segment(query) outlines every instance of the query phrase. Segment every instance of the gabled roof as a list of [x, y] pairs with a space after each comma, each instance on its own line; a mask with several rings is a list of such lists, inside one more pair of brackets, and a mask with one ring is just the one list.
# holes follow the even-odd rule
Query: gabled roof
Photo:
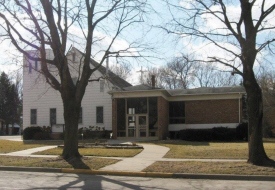
[[[132, 86], [132, 85], [117, 75], [112, 72], [113, 71], [108, 70], [108, 79], [113, 85], [122, 89], [123, 88], [127, 87]], [[106, 75], [106, 71], [107, 69], [103, 66], [101, 65], [98, 69], [99, 72], [104, 75], [105, 73]], [[90, 58], [90, 63], [95, 67], [96, 67], [100, 64], [94, 60], [95, 59]], [[74, 47], [73, 47], [74, 49], [80, 53], [80, 54], [85, 55], [85, 54], [81, 52], [81, 51]]]
[[212, 94], [220, 94], [237, 93], [245, 93], [245, 91], [244, 87], [240, 86], [233, 86], [229, 87], [203, 87], [192, 89], [183, 89], [167, 90], [170, 95], [173, 96], [190, 95], [195, 95]]

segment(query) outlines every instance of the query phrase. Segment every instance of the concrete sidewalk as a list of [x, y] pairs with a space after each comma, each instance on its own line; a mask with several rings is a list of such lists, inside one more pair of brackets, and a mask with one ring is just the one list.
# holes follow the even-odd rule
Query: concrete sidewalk
[[[211, 179], [230, 180], [234, 179], [239, 180], [248, 180], [271, 181], [275, 181], [275, 176], [258, 176], [236, 175], [224, 175], [218, 174], [214, 175], [204, 174], [188, 174], [180, 173], [182, 174], [172, 173], [144, 172], [141, 171], [157, 161], [189, 161], [212, 162], [246, 162], [246, 159], [184, 159], [162, 158], [170, 149], [162, 146], [150, 144], [146, 144], [138, 143], [138, 144], [143, 146], [144, 150], [136, 156], [130, 158], [116, 157], [98, 157], [101, 158], [109, 158], [122, 160], [114, 164], [104, 167], [99, 170], [70, 169], [52, 168], [43, 168], [21, 167], [4, 166], [0, 167], [0, 170], [11, 171], [22, 171], [45, 172], [77, 173], [82, 174], [105, 175], [131, 176], [144, 177], [159, 177], [163, 178], [167, 177], [172, 178], [180, 178], [203, 179]], [[38, 157], [59, 157], [56, 155], [32, 155], [33, 153], [57, 147], [58, 146], [47, 146], [43, 147], [40, 147], [19, 151], [0, 155], [15, 156]]]
[[0, 139], [3, 140], [18, 141], [24, 141], [22, 139], [24, 138], [20, 135], [14, 135], [12, 136], [0, 136]]
[[[142, 152], [137, 155], [133, 157], [128, 158], [126, 157], [108, 157], [90, 156], [86, 156], [89, 157], [106, 158], [111, 159], [115, 159], [122, 160], [112, 165], [110, 165], [100, 169], [101, 170], [120, 171], [124, 171], [139, 172], [141, 171], [152, 164], [157, 161], [189, 161], [212, 162], [245, 162], [248, 160], [244, 159], [183, 159], [167, 158], [163, 158], [165, 155], [170, 149], [166, 147], [157, 145], [149, 144], [145, 144], [139, 143], [139, 145], [142, 145], [144, 149]], [[0, 154], [0, 155], [13, 156], [19, 156], [36, 157], [55, 158], [59, 156], [55, 155], [34, 155], [33, 153], [50, 149], [57, 147], [58, 146], [43, 146], [45, 147], [40, 147], [19, 151], [4, 154]], [[126, 143], [128, 142], [124, 142], [122, 143]]]
[[141, 171], [152, 164], [156, 161], [162, 159], [163, 157], [170, 149], [166, 147], [156, 145], [142, 144], [138, 144], [143, 146], [144, 150], [142, 152], [135, 156], [130, 158], [123, 158], [122, 161], [118, 162], [115, 164], [104, 167], [99, 170], [102, 170], [121, 171], [128, 171], [137, 172]]
[[0, 154], [0, 155], [13, 156], [24, 156], [39, 157], [59, 157], [55, 155], [32, 155], [33, 153], [46, 150], [51, 149], [56, 147], [58, 146], [42, 146], [44, 147], [40, 147], [28, 149], [20, 151], [13, 152], [4, 154]]

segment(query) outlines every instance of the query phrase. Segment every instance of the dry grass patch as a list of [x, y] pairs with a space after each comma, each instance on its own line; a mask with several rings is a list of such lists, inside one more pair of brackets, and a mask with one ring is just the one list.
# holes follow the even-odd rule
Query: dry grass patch
[[33, 148], [49, 145], [57, 145], [62, 144], [62, 141], [25, 141], [27, 142], [19, 141], [14, 141], [4, 140], [0, 140], [0, 153], [9, 153], [11, 152], [23, 150]]
[[[114, 149], [96, 148], [79, 148], [79, 152], [81, 155], [88, 156], [92, 156], [111, 157], [132, 157], [136, 155], [142, 151], [144, 149]], [[35, 153], [37, 155], [61, 155], [63, 149], [61, 148], [55, 148]]]
[[265, 167], [257, 166], [243, 162], [214, 162], [216, 163], [210, 162], [179, 162], [163, 161], [160, 161], [156, 162], [142, 171], [147, 172], [157, 172], [180, 173], [189, 173], [212, 174], [229, 174], [250, 175], [275, 175], [275, 168], [273, 167]]
[[[5, 156], [0, 156], [0, 166], [11, 166], [32, 167], [36, 167], [57, 168], [73, 168], [73, 166], [67, 162], [67, 161], [61, 158], [39, 158], [25, 157]], [[81, 161], [87, 166], [91, 169], [97, 170], [108, 165], [113, 164], [119, 161], [119, 160], [112, 159], [96, 158], [82, 158]], [[77, 167], [80, 168], [82, 167]], [[87, 168], [82, 168], [85, 169]]]
[[[247, 159], [248, 155], [248, 142], [233, 142], [235, 143], [227, 142], [201, 142], [179, 141], [161, 141], [156, 143], [156, 144], [168, 147], [170, 150], [165, 156], [165, 158], [188, 158], [197, 159], [201, 158], [216, 159]], [[264, 145], [267, 154], [270, 158], [275, 159], [275, 142], [269, 141], [271, 142], [265, 142]]]

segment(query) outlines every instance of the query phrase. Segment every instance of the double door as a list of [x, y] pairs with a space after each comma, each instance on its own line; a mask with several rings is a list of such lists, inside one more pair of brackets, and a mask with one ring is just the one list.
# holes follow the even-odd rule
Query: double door
[[148, 117], [147, 115], [139, 114], [137, 115], [128, 115], [127, 118], [127, 136], [130, 137], [136, 138], [143, 137], [147, 137], [148, 135]]

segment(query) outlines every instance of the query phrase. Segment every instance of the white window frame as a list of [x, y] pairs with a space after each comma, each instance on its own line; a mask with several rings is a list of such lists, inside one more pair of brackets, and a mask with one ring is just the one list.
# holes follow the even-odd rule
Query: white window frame
[[[30, 111], [30, 125], [37, 125], [38, 122], [38, 118], [37, 120], [38, 116], [38, 109], [36, 108], [31, 108]], [[34, 123], [32, 123], [32, 110], [36, 110], [36, 119], [35, 117], [36, 122]]]

